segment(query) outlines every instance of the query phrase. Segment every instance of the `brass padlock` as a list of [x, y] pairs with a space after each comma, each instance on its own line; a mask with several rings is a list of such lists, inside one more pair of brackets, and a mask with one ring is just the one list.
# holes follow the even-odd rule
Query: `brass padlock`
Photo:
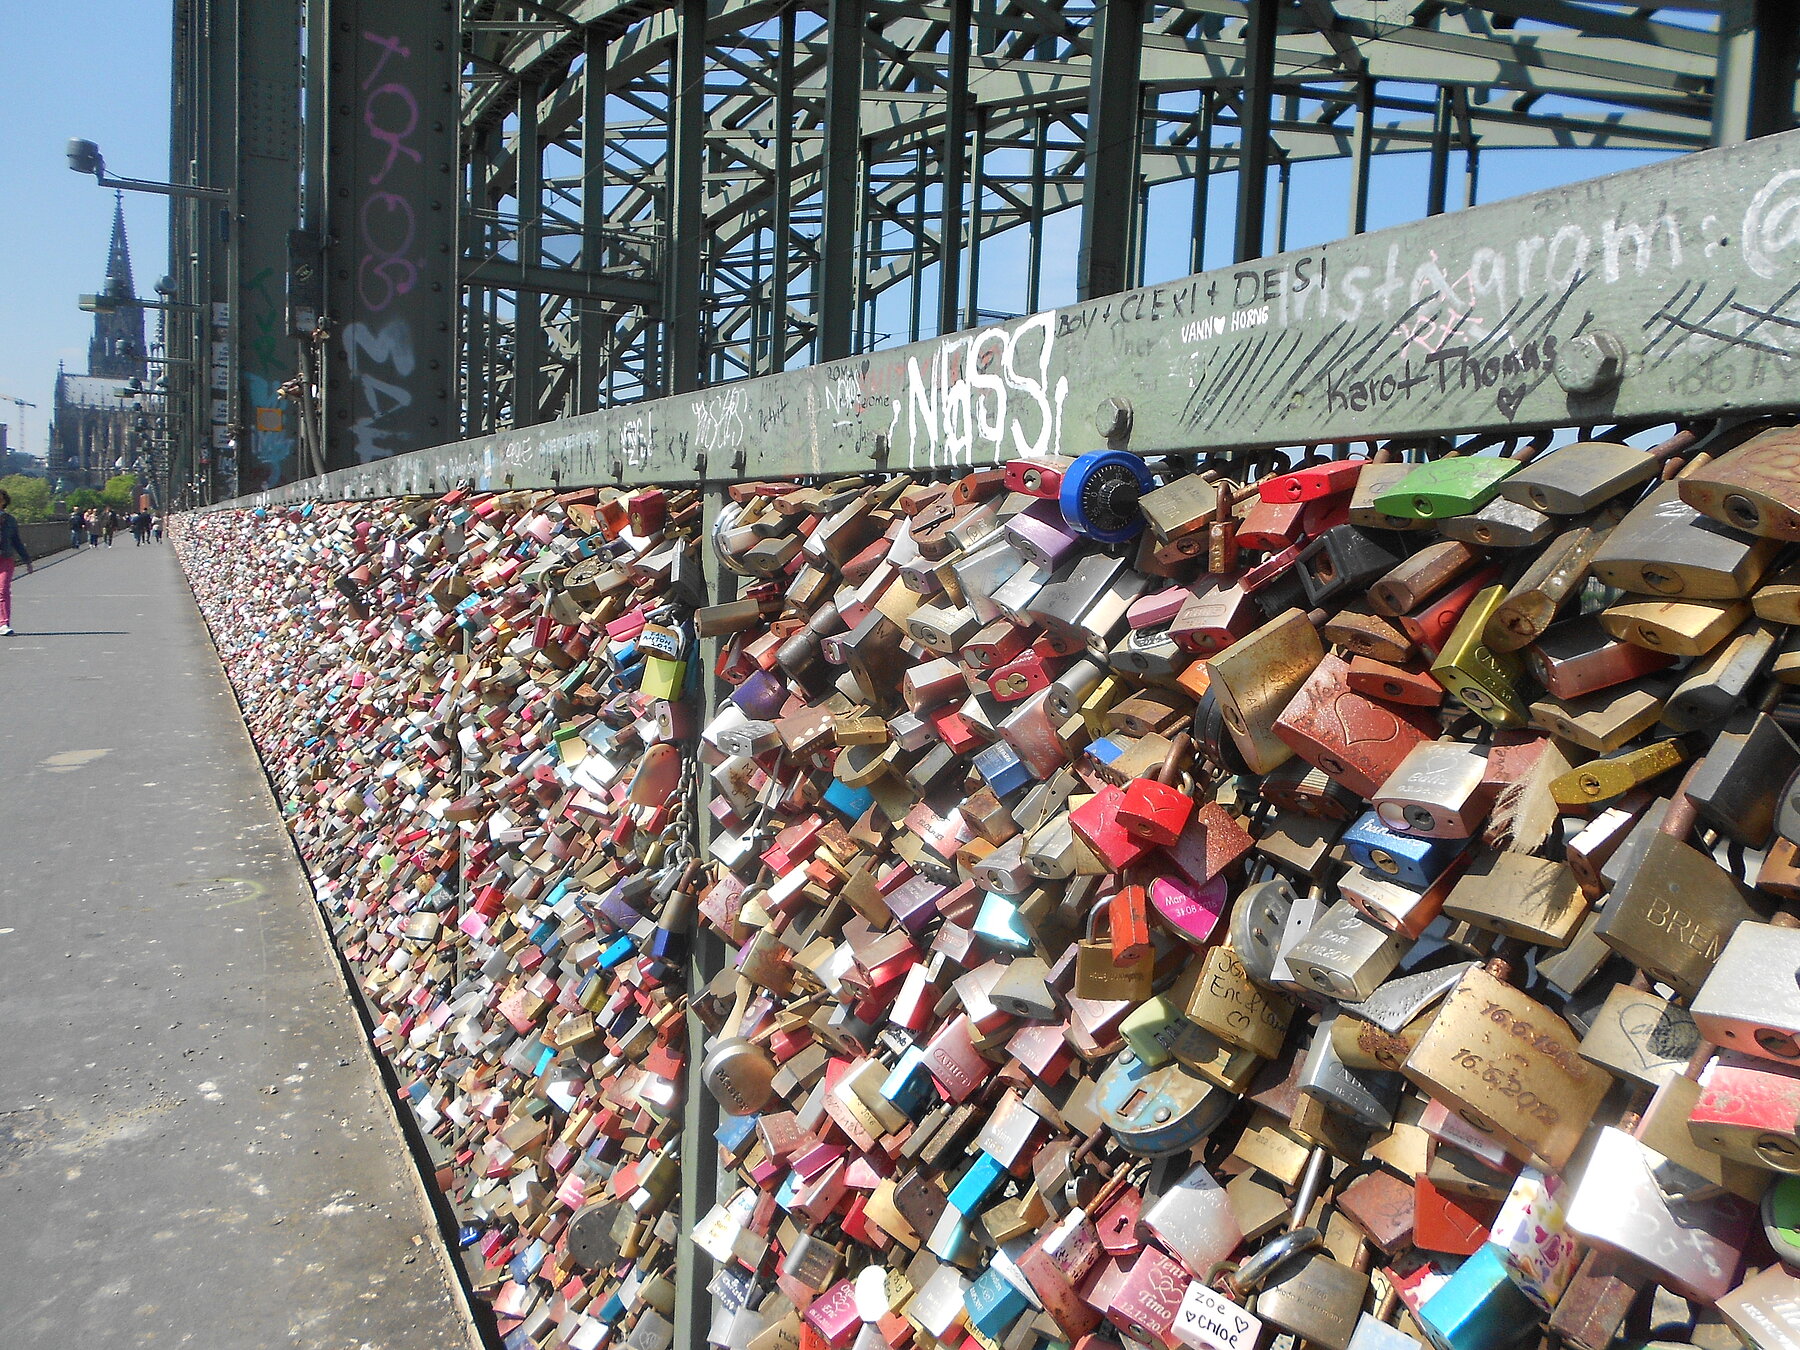
[[1692, 473], [1682, 475], [1678, 485], [1682, 501], [1711, 518], [1751, 534], [1786, 541], [1800, 540], [1800, 513], [1793, 504], [1800, 499], [1800, 430], [1787, 427], [1764, 431]]
[[1403, 1072], [1425, 1091], [1450, 1105], [1470, 1125], [1518, 1156], [1539, 1155], [1556, 1171], [1566, 1165], [1611, 1082], [1610, 1075], [1580, 1059], [1577, 1038], [1562, 1019], [1506, 982], [1493, 970], [1477, 966], [1464, 974], [1406, 1060]]
[[1633, 868], [1608, 897], [1595, 932], [1612, 948], [1652, 976], [1691, 998], [1700, 988], [1729, 935], [1741, 922], [1766, 918], [1769, 907], [1706, 854], [1685, 842], [1696, 821], [1696, 809], [1681, 791], [1654, 833], [1648, 833]]
[[1283, 763], [1294, 753], [1275, 732], [1275, 722], [1326, 654], [1312, 617], [1297, 608], [1285, 612], [1205, 662], [1211, 681], [1210, 688], [1221, 704], [1226, 724], [1251, 773], [1266, 773]]
[[1516, 689], [1523, 672], [1518, 657], [1492, 649], [1485, 640], [1489, 623], [1506, 595], [1506, 587], [1496, 584], [1480, 591], [1469, 604], [1431, 667], [1431, 674], [1451, 695], [1492, 726], [1506, 728], [1525, 726], [1530, 713]]
[[1147, 950], [1131, 961], [1121, 964], [1114, 961], [1111, 935], [1101, 937], [1097, 932], [1101, 914], [1109, 910], [1110, 900], [1102, 900], [1090, 909], [1077, 955], [1075, 989], [1077, 996], [1084, 999], [1141, 1003], [1152, 995], [1154, 974], [1154, 952]]
[[1201, 971], [1183, 1012], [1190, 1021], [1230, 1044], [1252, 1052], [1264, 1058], [1274, 1058], [1282, 1048], [1295, 1007], [1291, 1001], [1256, 984], [1233, 948], [1222, 943], [1208, 949]]
[[1780, 540], [1746, 537], [1702, 514], [1680, 498], [1680, 482], [1659, 483], [1621, 522], [1593, 557], [1592, 571], [1602, 581], [1621, 590], [1686, 599], [1740, 599], [1749, 595], [1779, 550]]
[[1656, 477], [1663, 462], [1691, 447], [1699, 438], [1694, 431], [1683, 431], [1645, 452], [1620, 441], [1576, 441], [1540, 457], [1507, 479], [1500, 487], [1500, 496], [1558, 515], [1579, 515]]
[[1566, 863], [1509, 852], [1485, 852], [1470, 864], [1444, 903], [1443, 913], [1476, 926], [1543, 947], [1558, 949], [1567, 946], [1588, 907], [1573, 873]]

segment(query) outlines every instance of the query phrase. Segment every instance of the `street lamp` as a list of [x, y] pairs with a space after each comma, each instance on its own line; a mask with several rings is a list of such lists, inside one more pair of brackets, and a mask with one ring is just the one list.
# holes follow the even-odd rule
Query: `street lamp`
[[66, 151], [69, 168], [77, 173], [93, 175], [102, 186], [155, 193], [160, 195], [203, 197], [229, 201], [232, 195], [229, 189], [196, 185], [187, 185], [112, 176], [106, 173], [103, 155], [95, 142], [80, 138], [71, 138], [67, 144]]

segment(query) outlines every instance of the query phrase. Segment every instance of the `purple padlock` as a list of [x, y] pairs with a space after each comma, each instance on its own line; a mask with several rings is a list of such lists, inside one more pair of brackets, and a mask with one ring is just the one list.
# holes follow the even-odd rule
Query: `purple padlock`
[[1052, 499], [1044, 499], [1012, 517], [1004, 526], [1014, 550], [1028, 561], [1047, 570], [1053, 570], [1059, 560], [1073, 548], [1079, 537], [1067, 523], [1057, 502]]
[[787, 691], [783, 681], [768, 671], [758, 669], [750, 674], [730, 695], [731, 701], [752, 720], [773, 720], [778, 717], [787, 697]]

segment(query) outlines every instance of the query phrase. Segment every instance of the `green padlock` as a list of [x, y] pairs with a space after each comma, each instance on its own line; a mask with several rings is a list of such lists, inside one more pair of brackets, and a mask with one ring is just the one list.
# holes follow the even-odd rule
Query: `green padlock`
[[686, 660], [673, 659], [655, 654], [647, 654], [639, 690], [645, 697], [653, 699], [674, 700], [679, 696], [685, 678]]
[[1493, 456], [1461, 456], [1438, 459], [1419, 466], [1374, 500], [1373, 506], [1383, 514], [1410, 519], [1440, 519], [1477, 512], [1497, 494], [1502, 482], [1521, 467], [1521, 461]]

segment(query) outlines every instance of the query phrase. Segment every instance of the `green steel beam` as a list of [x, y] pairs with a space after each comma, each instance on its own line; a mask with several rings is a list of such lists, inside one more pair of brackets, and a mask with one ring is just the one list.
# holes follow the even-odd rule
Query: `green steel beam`
[[[257, 503], [439, 491], [466, 480], [485, 488], [828, 475], [872, 469], [954, 470], [1029, 453], [1081, 453], [1099, 442], [1089, 418], [1105, 399], [1125, 399], [1134, 409], [1130, 448], [1146, 455], [1195, 450], [1219, 455], [1320, 440], [1434, 436], [1503, 426], [1520, 430], [1619, 419], [1690, 419], [1792, 408], [1791, 376], [1800, 361], [1800, 232], [1790, 224], [1800, 213], [1800, 132], [1790, 132], [921, 343], [403, 456], [248, 499]], [[1582, 351], [1601, 332], [1617, 338], [1628, 352], [1619, 384], [1593, 393], [1569, 393]]]

